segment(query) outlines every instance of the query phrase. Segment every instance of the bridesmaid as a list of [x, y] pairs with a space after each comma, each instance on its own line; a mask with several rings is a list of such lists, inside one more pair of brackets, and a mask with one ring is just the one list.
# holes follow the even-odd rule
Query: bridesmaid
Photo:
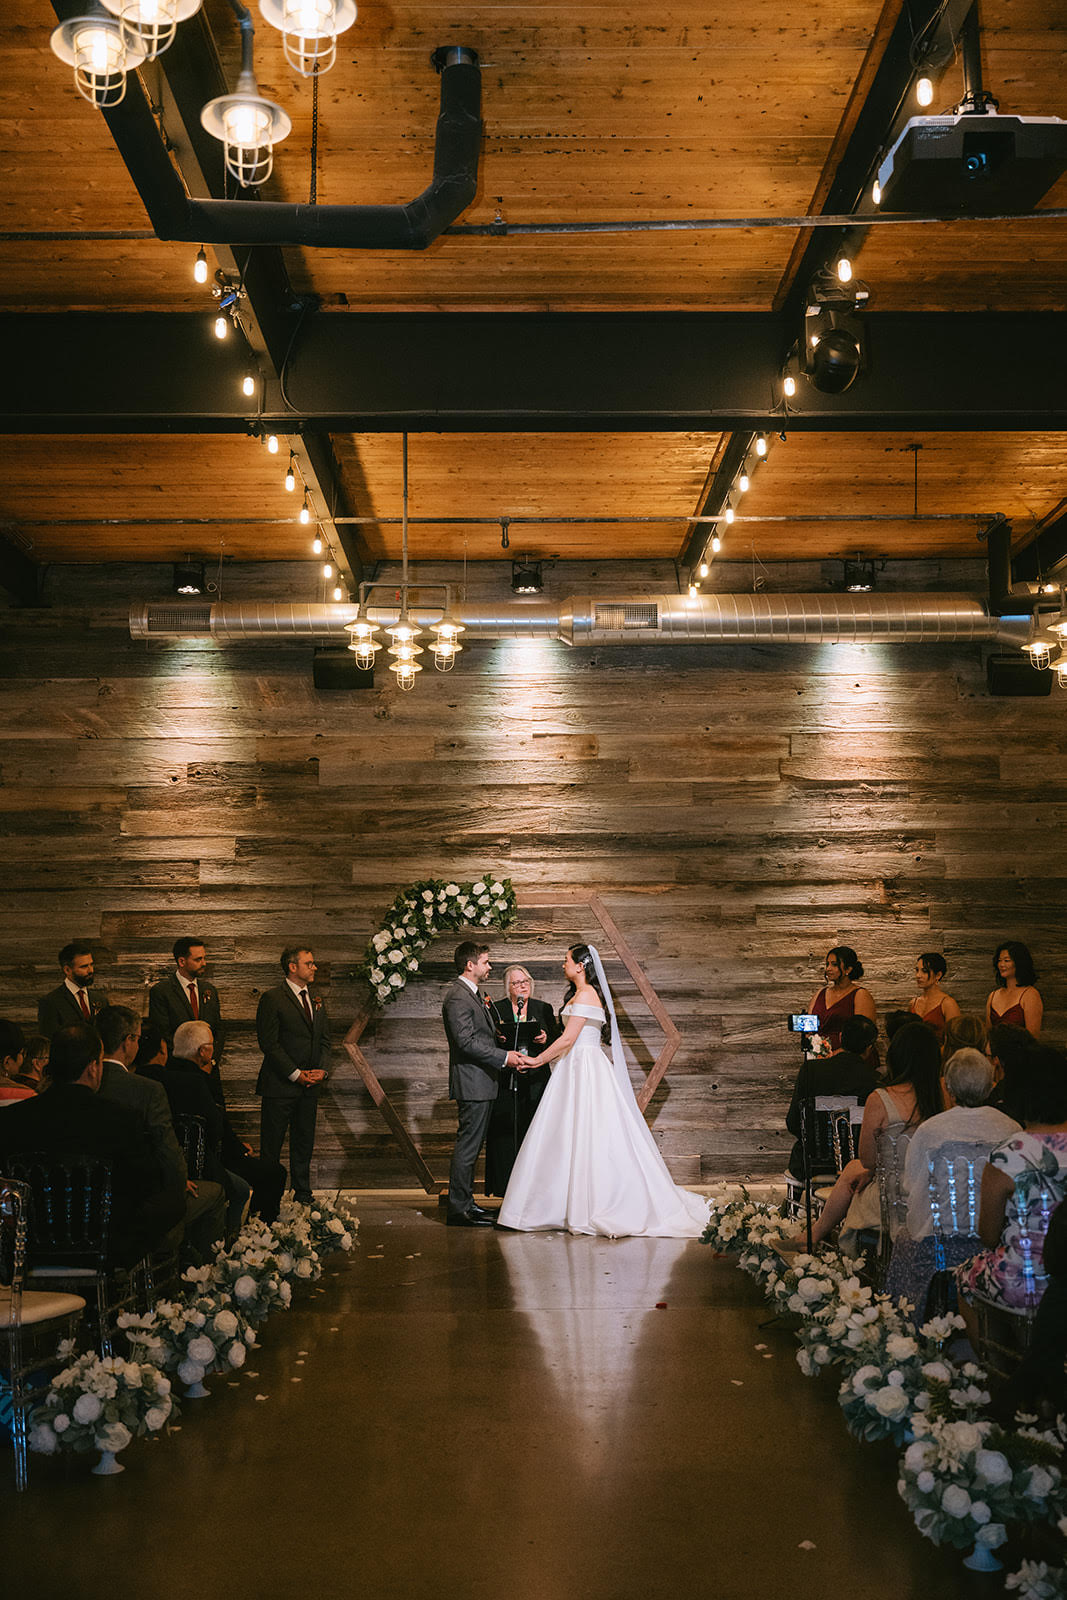
[[835, 1050], [840, 1047], [840, 1034], [844, 1022], [854, 1015], [862, 1015], [875, 1022], [877, 1017], [875, 1002], [868, 989], [859, 985], [856, 980], [863, 976], [863, 968], [854, 949], [846, 946], [837, 946], [828, 951], [824, 968], [825, 986], [817, 992], [808, 1010], [819, 1019], [819, 1036], [830, 1041]]
[[935, 951], [920, 954], [916, 962], [915, 975], [918, 992], [910, 1003], [909, 1011], [933, 1028], [940, 1043], [943, 1039], [946, 1023], [962, 1014], [957, 1002], [941, 988], [941, 980], [947, 972], [947, 964], [943, 956]]
[[1043, 1017], [1043, 1003], [1036, 986], [1037, 976], [1028, 947], [1020, 941], [1008, 940], [998, 946], [992, 963], [997, 985], [987, 999], [986, 1026], [1007, 1025], [1025, 1027], [1035, 1039], [1039, 1036]]

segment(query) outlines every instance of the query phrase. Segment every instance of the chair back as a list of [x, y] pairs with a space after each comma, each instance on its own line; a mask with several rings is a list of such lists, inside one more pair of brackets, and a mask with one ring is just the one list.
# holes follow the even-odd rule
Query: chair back
[[29, 1190], [25, 1184], [6, 1177], [0, 1177], [0, 1283], [11, 1290], [12, 1320], [17, 1326], [26, 1254], [26, 1221], [29, 1202]]
[[879, 1263], [878, 1273], [879, 1281], [884, 1282], [891, 1258], [893, 1244], [898, 1234], [907, 1222], [907, 1200], [903, 1180], [904, 1163], [912, 1130], [907, 1128], [894, 1131], [884, 1127], [876, 1137], [877, 1160], [876, 1173], [880, 1206]]
[[202, 1177], [206, 1152], [206, 1123], [204, 1117], [189, 1113], [182, 1113], [173, 1118], [177, 1138], [185, 1159], [189, 1178], [195, 1180]]
[[927, 1161], [927, 1192], [933, 1229], [935, 1273], [946, 1270], [946, 1240], [955, 1237], [977, 1236], [981, 1171], [988, 1160], [989, 1142], [952, 1141], [929, 1151]]
[[1029, 1168], [1018, 1174], [1015, 1181], [1015, 1203], [1019, 1253], [1022, 1261], [1026, 1315], [1033, 1315], [1047, 1288], [1048, 1276], [1044, 1266], [1044, 1245], [1052, 1214], [1063, 1197], [1053, 1187], [1045, 1173]]
[[26, 1219], [26, 1251], [32, 1267], [57, 1264], [100, 1271], [106, 1265], [111, 1213], [111, 1170], [107, 1161], [70, 1159], [58, 1160], [47, 1154], [21, 1154], [7, 1159], [8, 1173], [29, 1191], [29, 1203]]
[[863, 1109], [855, 1096], [818, 1095], [800, 1102], [802, 1160], [806, 1179], [832, 1171], [838, 1174], [858, 1152], [859, 1126], [862, 1121]]

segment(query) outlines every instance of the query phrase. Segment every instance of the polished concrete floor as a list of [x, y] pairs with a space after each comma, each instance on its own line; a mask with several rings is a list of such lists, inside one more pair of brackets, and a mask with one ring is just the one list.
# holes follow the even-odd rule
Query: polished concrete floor
[[504, 1235], [491, 1230], [445, 1230], [436, 1204], [420, 1195], [359, 1196], [359, 1251], [329, 1268], [321, 1285], [266, 1325], [262, 1349], [239, 1379], [212, 1378], [210, 1399], [187, 1403], [179, 1433], [130, 1447], [122, 1476], [91, 1478], [88, 1461], [32, 1460], [30, 1491], [16, 1498], [9, 1477], [0, 1488], [0, 1594], [56, 1600], [283, 1600], [656, 1600], [677, 1597], [893, 1600], [1003, 1594], [1001, 1582], [974, 1577], [917, 1536], [895, 1491], [894, 1453], [848, 1439], [830, 1380], [806, 1381], [795, 1366], [793, 1337], [762, 1324], [765, 1306], [743, 1274], [695, 1242]]

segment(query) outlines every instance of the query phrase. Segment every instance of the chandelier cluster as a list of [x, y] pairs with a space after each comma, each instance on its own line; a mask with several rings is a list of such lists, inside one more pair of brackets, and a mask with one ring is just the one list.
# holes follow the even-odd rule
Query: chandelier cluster
[[1067, 689], [1067, 596], [1058, 585], [1051, 583], [1042, 586], [1041, 596], [1054, 598], [1039, 598], [1034, 608], [1030, 637], [1023, 647], [1033, 667], [1039, 671], [1046, 671], [1054, 666], [1058, 685]]
[[[52, 51], [73, 69], [77, 91], [98, 109], [106, 110], [122, 102], [128, 73], [161, 54], [173, 41], [178, 24], [198, 12], [203, 0], [89, 0], [84, 13], [59, 25], [51, 35]], [[270, 178], [274, 145], [288, 136], [293, 123], [283, 108], [259, 94], [253, 67], [253, 23], [248, 9], [238, 0], [228, 0], [242, 31], [242, 64], [235, 93], [217, 97], [202, 108], [201, 121], [205, 129], [224, 144], [226, 169], [241, 187], [256, 187]], [[263, 19], [281, 32], [286, 59], [300, 76], [315, 77], [335, 64], [338, 35], [354, 25], [357, 14], [355, 0], [258, 0]]]
[[[376, 636], [383, 630], [389, 637], [388, 654], [394, 659], [389, 663], [401, 690], [410, 690], [414, 686], [416, 674], [423, 669], [416, 658], [426, 652], [419, 642], [424, 630], [410, 617], [408, 606], [409, 585], [400, 585], [400, 610], [395, 621], [383, 628], [370, 620], [367, 595], [375, 588], [390, 589], [395, 595], [397, 586], [390, 583], [365, 583], [360, 585], [360, 602], [357, 617], [345, 627], [350, 636], [349, 647], [361, 667], [371, 668], [384, 643]], [[428, 626], [433, 638], [430, 648], [438, 671], [449, 671], [454, 666], [456, 657], [462, 649], [457, 637], [465, 628], [452, 614], [451, 591], [449, 586], [431, 586], [445, 589], [445, 603], [440, 620]]]

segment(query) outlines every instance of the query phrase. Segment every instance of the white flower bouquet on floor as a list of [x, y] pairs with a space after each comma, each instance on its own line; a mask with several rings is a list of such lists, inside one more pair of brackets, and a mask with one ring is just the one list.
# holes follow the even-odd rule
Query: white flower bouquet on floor
[[[1067, 1591], [1067, 1566], [1051, 1567], [1047, 1562], [1024, 1560], [1017, 1572], [1009, 1574], [1005, 1580], [1005, 1589], [1016, 1594], [1019, 1600], [1062, 1600]], [[1067, 1517], [1060, 1520], [1059, 1532], [1067, 1539]]]
[[754, 1222], [775, 1219], [777, 1233], [781, 1232], [781, 1218], [772, 1206], [752, 1200], [743, 1188], [737, 1196], [724, 1195], [709, 1197], [709, 1219], [700, 1240], [721, 1252], [731, 1254], [744, 1252], [749, 1248], [751, 1232]]
[[288, 1196], [283, 1200], [279, 1216], [280, 1223], [292, 1212], [298, 1212], [306, 1220], [313, 1246], [320, 1257], [339, 1252], [351, 1252], [359, 1226], [358, 1218], [339, 1197], [315, 1194], [310, 1209], [298, 1207]]
[[517, 900], [511, 880], [486, 873], [481, 879], [462, 884], [442, 879], [421, 880], [398, 894], [387, 911], [382, 924], [366, 946], [360, 973], [367, 978], [381, 1006], [396, 1000], [411, 975], [418, 970], [420, 953], [438, 933], [470, 926], [508, 928], [517, 917]]
[[240, 1236], [248, 1242], [272, 1254], [283, 1277], [291, 1283], [310, 1282], [320, 1278], [322, 1270], [318, 1251], [312, 1239], [306, 1208], [293, 1205], [270, 1226], [257, 1219], [250, 1218]]
[[899, 1446], [911, 1434], [913, 1417], [918, 1414], [950, 1420], [975, 1421], [990, 1399], [983, 1371], [971, 1362], [959, 1368], [942, 1356], [943, 1345], [965, 1325], [954, 1315], [924, 1325], [916, 1337], [905, 1328], [892, 1330], [889, 1319], [881, 1320], [885, 1350], [881, 1363], [866, 1362], [850, 1370], [839, 1390], [839, 1401], [852, 1436], [865, 1440], [890, 1438]]
[[90, 1351], [54, 1376], [48, 1395], [34, 1411], [28, 1440], [30, 1449], [47, 1455], [62, 1450], [81, 1452], [94, 1450], [117, 1455], [134, 1437], [157, 1432], [177, 1414], [170, 1381], [154, 1364], [100, 1356]]
[[249, 1322], [235, 1311], [226, 1296], [217, 1292], [194, 1294], [180, 1302], [159, 1301], [149, 1314], [121, 1314], [117, 1323], [127, 1337], [134, 1359], [149, 1362], [174, 1375], [184, 1384], [194, 1388], [209, 1373], [238, 1369], [245, 1364], [248, 1345], [255, 1341], [255, 1334]]
[[[210, 1289], [230, 1301], [234, 1314], [257, 1326], [275, 1309], [288, 1309], [291, 1302], [291, 1286], [282, 1273], [273, 1249], [267, 1249], [242, 1231], [231, 1250], [219, 1254], [209, 1268], [192, 1269], [197, 1273], [210, 1272]], [[192, 1275], [188, 1272], [182, 1276], [188, 1281]]]

